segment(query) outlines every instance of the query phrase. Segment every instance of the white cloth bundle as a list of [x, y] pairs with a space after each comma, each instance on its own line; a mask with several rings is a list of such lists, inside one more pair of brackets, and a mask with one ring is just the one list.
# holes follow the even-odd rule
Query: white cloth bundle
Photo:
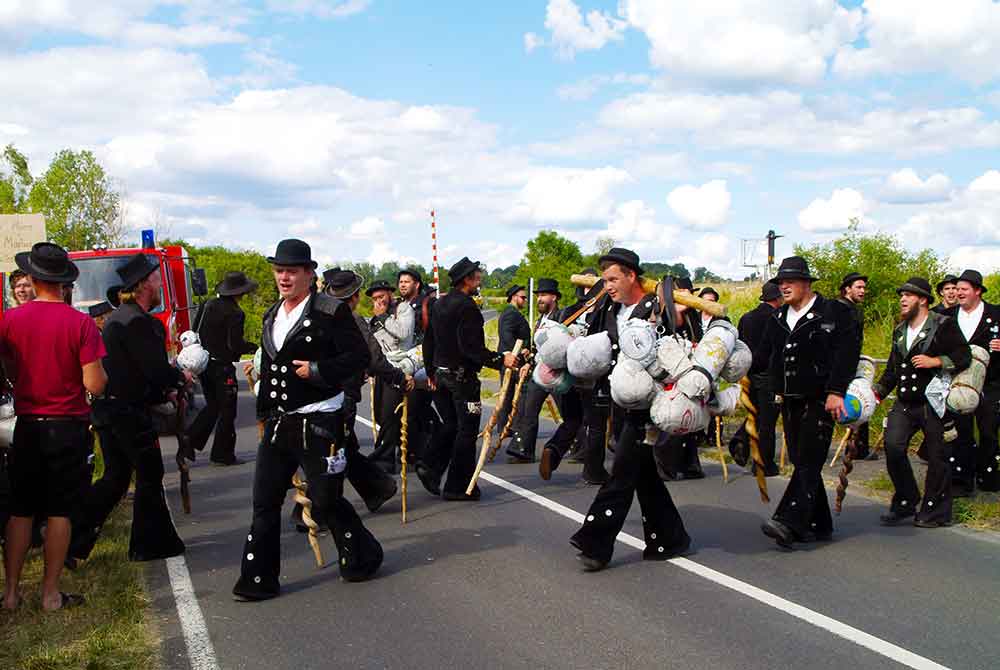
[[[849, 384], [845, 398], [845, 404], [850, 403], [852, 398], [856, 399], [860, 407], [860, 412], [858, 416], [851, 421], [847, 422], [850, 426], [856, 426], [868, 423], [877, 408], [878, 402], [874, 392], [871, 380], [864, 376], [858, 376]], [[859, 374], [862, 372], [860, 363], [859, 365]], [[867, 368], [864, 373], [867, 374]], [[849, 413], [852, 411], [848, 409]]]
[[545, 390], [557, 395], [565, 393], [572, 388], [576, 380], [568, 371], [560, 369], [554, 369], [547, 365], [543, 362], [539, 362], [535, 367], [532, 374], [533, 381], [539, 386]]
[[689, 398], [676, 387], [668, 390], [658, 390], [654, 398], [650, 411], [651, 420], [662, 430], [670, 435], [683, 435], [703, 430], [708, 426], [710, 415], [703, 402]]
[[732, 353], [724, 365], [720, 375], [725, 381], [732, 383], [737, 383], [747, 374], [752, 364], [753, 359], [753, 355], [748, 345], [741, 340], [737, 339]]
[[691, 344], [688, 340], [678, 337], [668, 336], [659, 340], [657, 347], [657, 361], [662, 369], [666, 372], [667, 376], [664, 381], [673, 383], [690, 370], [693, 365], [690, 359]]
[[541, 348], [545, 343], [551, 333], [560, 330], [568, 333], [568, 329], [559, 322], [549, 319], [545, 319], [539, 322], [534, 335], [534, 341], [536, 348]]
[[188, 330], [181, 334], [180, 339], [182, 349], [178, 354], [176, 360], [177, 366], [182, 370], [186, 370], [197, 376], [203, 373], [207, 367], [210, 359], [210, 353], [201, 346], [199, 335], [195, 331]]
[[635, 319], [629, 319], [621, 329], [619, 336], [619, 351], [629, 358], [638, 361], [644, 369], [656, 359], [657, 351], [657, 335], [655, 325], [645, 320]]
[[423, 367], [423, 355], [421, 347], [415, 347], [408, 350], [398, 350], [385, 353], [386, 357], [390, 364], [404, 372], [404, 374], [413, 375]]
[[567, 365], [567, 350], [573, 339], [568, 330], [561, 325], [557, 328], [550, 328], [546, 330], [547, 336], [542, 344], [538, 346], [537, 359], [554, 369], [565, 369]]
[[873, 358], [862, 355], [859, 360], [855, 375], [855, 379], [862, 378], [867, 380], [870, 382], [874, 382], [876, 373], [876, 364]]
[[566, 361], [566, 366], [570, 374], [579, 379], [586, 380], [593, 380], [603, 377], [611, 367], [612, 353], [611, 343], [607, 332], [602, 332], [574, 339], [567, 348]]
[[969, 367], [954, 376], [947, 394], [946, 402], [948, 409], [960, 414], [971, 414], [977, 409], [985, 379], [990, 356], [986, 350], [976, 345], [971, 345], [972, 361]]
[[710, 415], [715, 416], [730, 416], [734, 414], [739, 403], [741, 388], [735, 385], [721, 390], [716, 390], [706, 408]]
[[649, 408], [658, 389], [658, 385], [644, 368], [640, 362], [629, 357], [622, 353], [612, 371], [609, 379], [612, 399], [617, 405], [626, 409], [637, 410]]
[[13, 399], [7, 396], [8, 401], [4, 403], [0, 404], [0, 447], [8, 447], [12, 446], [13, 440], [13, 435], [16, 425], [17, 418], [15, 414]]
[[698, 369], [691, 370], [677, 381], [677, 387], [690, 398], [708, 400], [714, 381], [719, 378], [721, 372], [734, 349], [738, 333], [737, 329], [726, 321], [717, 320], [712, 323], [702, 339], [694, 349], [691, 355], [691, 360]]

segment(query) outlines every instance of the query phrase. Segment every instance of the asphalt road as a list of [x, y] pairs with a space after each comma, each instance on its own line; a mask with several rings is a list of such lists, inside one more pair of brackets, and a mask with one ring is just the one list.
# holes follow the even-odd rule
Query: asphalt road
[[[757, 528], [774, 507], [760, 504], [752, 477], [743, 476], [724, 486], [718, 466], [706, 462], [707, 479], [669, 484], [694, 542], [690, 563], [643, 562], [639, 550], [620, 542], [609, 570], [583, 574], [568, 541], [578, 522], [493, 483], [483, 482], [480, 503], [448, 503], [427, 495], [414, 475], [409, 480], [409, 524], [401, 526], [399, 496], [374, 515], [361, 516], [383, 545], [386, 559], [377, 579], [356, 585], [339, 581], [335, 567], [317, 569], [304, 536], [288, 527], [283, 536], [282, 597], [262, 603], [234, 603], [230, 591], [238, 576], [242, 542], [249, 526], [253, 464], [217, 469], [200, 460], [192, 469], [193, 515], [181, 515], [170, 438], [164, 441], [167, 495], [188, 550], [186, 562], [219, 667], [227, 669], [398, 668], [666, 668], [858, 670], [865, 668], [930, 667], [993, 669], [1000, 667], [1000, 542], [995, 534], [949, 529], [881, 528], [878, 505], [850, 495], [831, 542], [782, 553]], [[586, 512], [596, 489], [578, 484], [579, 466], [564, 465], [549, 483], [541, 481], [534, 466], [493, 464], [486, 472], [578, 513]], [[154, 605], [167, 668], [192, 668], [165, 564], [150, 566]], [[902, 664], [814, 623], [825, 616], [860, 630], [916, 655]], [[257, 445], [250, 396], [240, 397], [239, 456], [251, 461]], [[703, 566], [762, 590], [759, 600], [684, 568]], [[637, 503], [624, 531], [641, 538]], [[808, 609], [807, 620], [790, 615], [786, 600]], [[337, 556], [332, 539], [321, 540], [328, 562]], [[772, 500], [777, 500], [785, 481], [771, 478]], [[370, 430], [359, 425], [359, 435], [370, 444]], [[351, 490], [356, 508], [365, 509]]]

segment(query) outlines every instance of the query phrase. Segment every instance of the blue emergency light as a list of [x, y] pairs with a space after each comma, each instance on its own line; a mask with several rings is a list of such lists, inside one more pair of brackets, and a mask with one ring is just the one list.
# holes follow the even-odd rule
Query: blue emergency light
[[155, 248], [155, 239], [154, 230], [150, 229], [146, 229], [141, 231], [142, 248], [147, 249], [151, 249]]

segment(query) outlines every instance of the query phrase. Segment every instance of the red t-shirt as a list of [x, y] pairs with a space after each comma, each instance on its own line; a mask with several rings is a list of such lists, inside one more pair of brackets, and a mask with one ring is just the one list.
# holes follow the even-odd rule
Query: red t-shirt
[[14, 397], [16, 413], [49, 416], [88, 416], [90, 411], [83, 382], [82, 366], [104, 357], [106, 353], [101, 334], [93, 320], [65, 303], [34, 300], [4, 313], [0, 323], [0, 357], [13, 361], [15, 368]]

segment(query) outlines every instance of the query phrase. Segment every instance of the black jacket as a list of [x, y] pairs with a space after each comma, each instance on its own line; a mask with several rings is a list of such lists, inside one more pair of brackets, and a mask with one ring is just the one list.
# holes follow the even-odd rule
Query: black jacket
[[818, 293], [813, 307], [799, 319], [793, 331], [789, 330], [786, 318], [789, 308], [787, 304], [775, 310], [766, 323], [760, 346], [754, 353], [751, 374], [768, 370], [772, 387], [778, 395], [819, 399], [831, 394], [843, 396], [855, 374], [861, 351], [861, 334], [858, 320], [850, 308], [837, 300], [828, 300]]
[[756, 351], [760, 346], [767, 320], [773, 315], [775, 308], [765, 302], [761, 302], [756, 308], [745, 314], [739, 320], [738, 325], [739, 339], [746, 343], [749, 347], [751, 351]]
[[529, 323], [522, 313], [512, 305], [508, 305], [500, 315], [498, 319], [498, 329], [499, 339], [498, 350], [502, 352], [508, 352], [512, 350], [516, 341], [520, 339], [525, 347], [530, 346], [531, 333]]
[[436, 302], [432, 311], [429, 327], [424, 336], [423, 347], [424, 363], [428, 376], [433, 377], [437, 369], [442, 367], [454, 371], [462, 370], [475, 376], [484, 366], [500, 370], [503, 364], [503, 355], [486, 348], [482, 313], [472, 298], [457, 290], [452, 290]]
[[882, 399], [898, 387], [898, 400], [907, 405], [922, 404], [926, 398], [925, 391], [928, 384], [938, 373], [938, 369], [916, 369], [911, 360], [918, 354], [941, 358], [943, 371], [958, 372], [968, 367], [971, 361], [971, 350], [955, 320], [951, 317], [929, 312], [928, 317], [913, 343], [907, 351], [906, 340], [908, 323], [904, 322], [895, 327], [892, 337], [892, 347], [887, 365], [875, 386], [875, 392]]
[[237, 361], [245, 354], [254, 354], [258, 345], [245, 341], [244, 336], [245, 315], [243, 311], [232, 297], [218, 297], [205, 302], [198, 330], [202, 345], [214, 359], [227, 362]]
[[429, 326], [430, 318], [433, 307], [437, 300], [436, 293], [433, 289], [422, 290], [409, 304], [414, 311], [415, 318], [414, 339], [414, 346], [419, 346], [422, 344], [424, 335]]
[[855, 318], [858, 322], [861, 335], [861, 343], [862, 349], [864, 344], [864, 315], [860, 306], [844, 296], [840, 296], [836, 300], [852, 311]]
[[[263, 323], [260, 390], [257, 399], [257, 418], [265, 418], [330, 398], [340, 393], [359, 374], [364, 372], [370, 362], [369, 349], [348, 305], [328, 295], [313, 292], [298, 321], [291, 328], [280, 350], [276, 350], [273, 338], [273, 325], [276, 312], [283, 307], [280, 299], [264, 314]], [[310, 378], [305, 380], [297, 376], [292, 360], [310, 361]]]
[[[990, 357], [985, 380], [984, 389], [992, 391], [1000, 390], [1000, 352], [990, 351], [989, 342], [994, 339], [1000, 339], [1000, 305], [991, 304], [983, 302], [984, 309], [980, 322], [972, 338], [968, 340], [968, 344], [980, 346], [989, 353]], [[948, 309], [947, 315], [955, 319], [957, 326], [959, 305]]]
[[165, 341], [165, 330], [161, 322], [134, 303], [124, 303], [108, 317], [102, 334], [107, 354], [103, 361], [108, 378], [105, 396], [136, 405], [158, 404], [164, 402], [166, 394], [183, 386], [185, 382], [182, 373], [168, 362]]

